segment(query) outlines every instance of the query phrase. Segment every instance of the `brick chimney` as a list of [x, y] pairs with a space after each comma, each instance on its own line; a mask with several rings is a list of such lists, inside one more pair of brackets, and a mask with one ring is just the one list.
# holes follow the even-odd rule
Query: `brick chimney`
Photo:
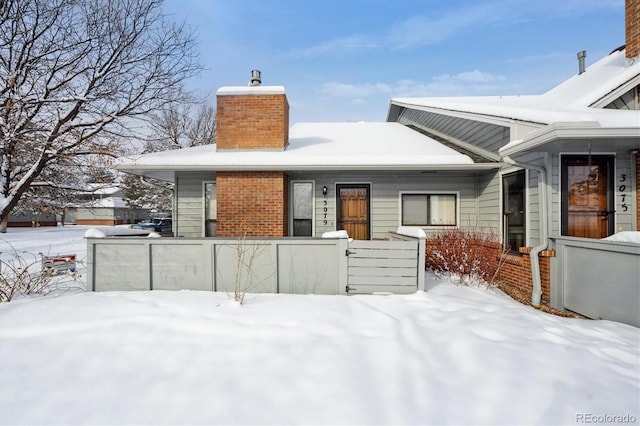
[[640, 0], [625, 0], [625, 33], [626, 57], [628, 61], [635, 61], [640, 55]]
[[[283, 171], [261, 171], [244, 169], [236, 171], [217, 171], [216, 178], [217, 227], [216, 235], [220, 237], [283, 237], [288, 235], [288, 175]], [[250, 86], [240, 87], [223, 87], [217, 91], [217, 120], [216, 151], [236, 151], [240, 156], [242, 152], [253, 151], [283, 151], [288, 144], [289, 130], [289, 106], [283, 86], [261, 86], [260, 73], [253, 70]]]
[[262, 86], [256, 85], [244, 87], [223, 87], [217, 91], [217, 129], [216, 142], [218, 151], [229, 150], [284, 150], [288, 142], [289, 120], [289, 106], [283, 86]]

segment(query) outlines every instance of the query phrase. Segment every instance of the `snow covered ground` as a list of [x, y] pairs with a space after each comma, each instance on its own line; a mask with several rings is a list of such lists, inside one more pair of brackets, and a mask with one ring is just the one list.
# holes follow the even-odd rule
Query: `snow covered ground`
[[[640, 330], [624, 324], [552, 316], [517, 303], [497, 291], [457, 286], [428, 275], [429, 290], [410, 295], [376, 296], [249, 295], [241, 307], [223, 293], [180, 291], [86, 293], [80, 290], [20, 298], [0, 305], [0, 424], [531, 424], [638, 423], [640, 416]], [[3, 253], [9, 244], [22, 251], [74, 252], [83, 258], [86, 250], [82, 236], [87, 228], [68, 227], [15, 230], [0, 236]]]

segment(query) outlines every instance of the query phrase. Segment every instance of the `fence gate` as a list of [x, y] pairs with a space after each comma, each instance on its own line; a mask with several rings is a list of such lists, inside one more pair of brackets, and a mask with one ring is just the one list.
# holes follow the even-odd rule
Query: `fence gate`
[[368, 294], [382, 292], [386, 292], [398, 294], [409, 294], [418, 290], [419, 241], [376, 241], [354, 240], [349, 243], [347, 252], [348, 258], [348, 273], [346, 290], [348, 294]]

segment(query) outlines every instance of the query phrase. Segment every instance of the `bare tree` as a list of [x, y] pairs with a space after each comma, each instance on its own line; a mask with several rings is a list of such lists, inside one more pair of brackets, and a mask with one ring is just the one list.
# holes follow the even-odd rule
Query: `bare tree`
[[[167, 109], [151, 115], [150, 123], [151, 135], [147, 138], [143, 153], [156, 152], [166, 150], [185, 148], [215, 143], [216, 121], [215, 108], [201, 100], [195, 101], [191, 103], [170, 105]], [[121, 187], [129, 205], [136, 208], [146, 207], [156, 212], [162, 212], [171, 211], [173, 183], [148, 178], [144, 184], [138, 177], [128, 174], [122, 180]]]
[[52, 167], [96, 155], [114, 155], [120, 148], [113, 141], [134, 137], [142, 119], [152, 112], [163, 110], [168, 105], [185, 99], [182, 82], [200, 71], [195, 55], [195, 40], [185, 26], [169, 22], [160, 10], [161, 0], [0, 0], [0, 155], [0, 232], [5, 232], [9, 215], [23, 195]]
[[166, 109], [151, 115], [150, 121], [151, 135], [147, 140], [145, 152], [155, 152], [164, 150], [184, 148], [215, 143], [216, 119], [214, 108], [202, 100], [193, 100], [192, 102], [172, 105]]

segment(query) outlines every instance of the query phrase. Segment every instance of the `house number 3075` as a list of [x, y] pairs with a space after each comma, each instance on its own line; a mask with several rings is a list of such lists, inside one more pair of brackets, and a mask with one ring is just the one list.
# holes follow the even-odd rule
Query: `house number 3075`
[[627, 174], [621, 174], [618, 180], [618, 191], [621, 201], [621, 209], [623, 212], [627, 212], [629, 207], [627, 203], [627, 199], [629, 195], [627, 192], [628, 187], [627, 182]]

